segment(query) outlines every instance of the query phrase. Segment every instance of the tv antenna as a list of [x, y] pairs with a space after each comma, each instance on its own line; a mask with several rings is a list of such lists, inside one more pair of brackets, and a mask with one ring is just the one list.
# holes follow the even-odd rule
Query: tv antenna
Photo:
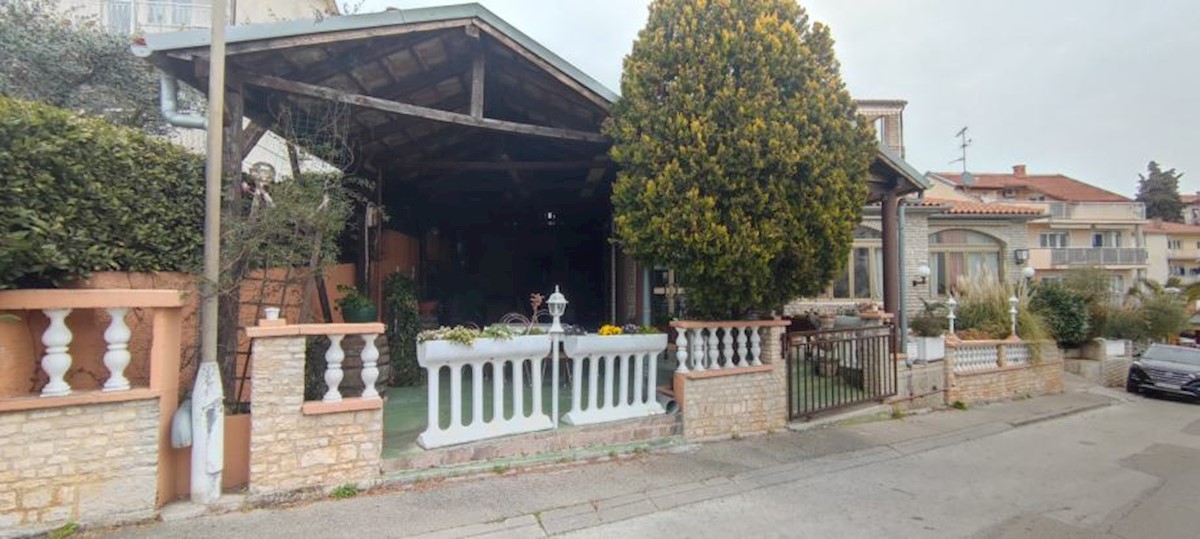
[[957, 159], [953, 160], [948, 164], [961, 163], [962, 165], [962, 170], [965, 175], [967, 172], [967, 149], [973, 142], [973, 140], [967, 137], [968, 127], [964, 126], [955, 136], [960, 139], [959, 147], [962, 155]]

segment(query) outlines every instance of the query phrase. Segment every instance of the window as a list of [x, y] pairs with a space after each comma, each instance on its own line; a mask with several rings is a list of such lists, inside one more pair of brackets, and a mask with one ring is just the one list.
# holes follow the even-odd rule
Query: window
[[1168, 248], [1171, 250], [1178, 250], [1182, 249], [1182, 240], [1168, 240]]
[[1049, 232], [1044, 232], [1039, 235], [1040, 246], [1044, 248], [1065, 248], [1069, 246], [1069, 235], [1067, 232], [1057, 231], [1053, 231]]
[[882, 249], [878, 247], [856, 245], [852, 250], [846, 270], [834, 281], [830, 296], [839, 299], [880, 299], [882, 295]]
[[1124, 275], [1111, 275], [1111, 289], [1114, 296], [1113, 300], [1115, 304], [1120, 304], [1121, 300], [1124, 296], [1127, 290], [1125, 286]]
[[1092, 236], [1092, 247], [1121, 247], [1121, 235], [1120, 231], [1095, 231]]
[[1200, 241], [1197, 241], [1196, 244], [1196, 248], [1199, 249], [1200, 249]]
[[1181, 266], [1170, 266], [1169, 271], [1169, 275], [1174, 276], [1186, 276], [1186, 269]]
[[931, 290], [938, 295], [948, 295], [956, 286], [957, 281], [962, 277], [988, 275], [992, 278], [1000, 279], [1001, 273], [1001, 244], [993, 238], [981, 233], [965, 230], [947, 230], [930, 235], [929, 241], [931, 278]]
[[128, 34], [132, 33], [134, 24], [134, 18], [132, 2], [129, 0], [110, 0], [107, 7], [108, 29], [111, 31], [123, 34]]
[[198, 8], [197, 4], [203, 3], [195, 0], [171, 0], [173, 7], [173, 24], [181, 26], [190, 26], [192, 23], [193, 10]]

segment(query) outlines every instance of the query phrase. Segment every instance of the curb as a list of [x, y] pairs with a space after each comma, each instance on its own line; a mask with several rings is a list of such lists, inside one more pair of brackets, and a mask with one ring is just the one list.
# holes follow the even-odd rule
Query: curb
[[1023, 419], [1011, 421], [1008, 424], [1015, 428], [1053, 420], [1079, 414], [1114, 405], [1113, 400], [1108, 402], [1096, 403], [1043, 414]]

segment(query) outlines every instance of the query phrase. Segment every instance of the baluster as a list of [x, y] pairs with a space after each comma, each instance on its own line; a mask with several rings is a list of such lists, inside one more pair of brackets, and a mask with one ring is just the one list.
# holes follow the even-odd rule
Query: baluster
[[657, 397], [657, 363], [658, 351], [648, 353], [647, 360], [647, 382], [648, 386], [646, 392], [643, 403], [648, 405], [655, 402]]
[[689, 340], [691, 345], [691, 353], [693, 369], [697, 372], [702, 372], [706, 370], [706, 358], [703, 328], [691, 330], [692, 336]]
[[751, 335], [750, 339], [751, 349], [752, 365], [757, 366], [762, 365], [761, 358], [761, 339], [758, 328], [749, 328]]
[[474, 362], [472, 365], [472, 426], [481, 425], [483, 422], [484, 399], [483, 390], [485, 383], [483, 379], [484, 362]]
[[123, 373], [131, 361], [131, 356], [128, 350], [128, 343], [131, 336], [131, 332], [125, 321], [129, 308], [106, 308], [112, 320], [104, 334], [108, 346], [103, 358], [103, 362], [111, 374], [103, 387], [104, 392], [130, 390], [130, 382]]
[[751, 366], [751, 359], [747, 356], [748, 350], [747, 346], [748, 338], [746, 334], [751, 330], [745, 327], [743, 328], [736, 328], [737, 334], [737, 351], [739, 358], [739, 366], [746, 367]]
[[720, 328], [713, 327], [708, 330], [708, 334], [707, 344], [708, 350], [707, 355], [710, 369], [718, 370], [722, 368], [720, 361]]
[[501, 360], [491, 362], [493, 379], [493, 412], [492, 423], [501, 424], [505, 419], [503, 395], [504, 393], [504, 370], [506, 361]]
[[597, 408], [599, 364], [602, 358], [594, 355], [589, 357], [588, 362], [588, 412], [595, 412]]
[[542, 362], [542, 358], [530, 358], [532, 370], [532, 384], [531, 392], [533, 401], [532, 412], [532, 417], [539, 417], [545, 414], [543, 406]]
[[582, 412], [582, 389], [583, 371], [582, 366], [584, 357], [570, 357], [572, 365], [572, 400], [570, 417], [574, 418], [579, 416]]
[[344, 335], [329, 335], [330, 342], [330, 346], [325, 355], [327, 366], [324, 377], [328, 389], [322, 400], [325, 402], [339, 402], [343, 399], [339, 387], [344, 375], [341, 365], [345, 355], [341, 345]]
[[66, 317], [71, 313], [72, 309], [46, 309], [42, 311], [50, 320], [50, 324], [42, 335], [42, 342], [46, 348], [40, 364], [49, 377], [49, 381], [42, 390], [41, 397], [65, 396], [71, 394], [71, 388], [63, 378], [71, 366], [72, 358], [69, 353], [69, 346], [72, 339], [72, 334], [65, 322]]
[[619, 390], [619, 395], [616, 402], [617, 407], [623, 407], [629, 404], [630, 375], [633, 370], [634, 355], [620, 355], [618, 360], [621, 367]]
[[428, 386], [427, 391], [428, 395], [427, 410], [427, 431], [440, 431], [440, 416], [439, 412], [440, 402], [439, 392], [440, 384], [441, 366], [434, 365], [427, 368], [428, 376]]
[[614, 371], [617, 355], [610, 355], [605, 357], [604, 388], [604, 402], [601, 409], [608, 409], [613, 407], [613, 401], [616, 391], [614, 387]]
[[451, 414], [450, 429], [457, 429], [463, 426], [462, 419], [462, 364], [455, 363], [450, 365], [451, 382], [450, 387], [450, 408]]
[[523, 369], [525, 364], [523, 359], [518, 359], [513, 361], [513, 420], [518, 420], [526, 417], [524, 411]]
[[724, 329], [724, 336], [723, 340], [724, 348], [724, 355], [726, 366], [730, 368], [740, 366], [735, 362], [734, 351], [734, 345], [735, 337], [732, 332], [736, 329], [728, 327]]
[[676, 357], [678, 364], [676, 371], [678, 373], [686, 373], [689, 371], [688, 366], [688, 350], [689, 344], [686, 335], [687, 330], [680, 328], [676, 328], [677, 337], [676, 338]]
[[364, 340], [364, 346], [360, 355], [362, 364], [361, 376], [364, 386], [362, 394], [362, 398], [379, 398], [379, 394], [377, 390], [376, 385], [379, 375], [379, 371], [377, 366], [377, 362], [380, 355], [375, 343], [377, 334], [365, 334], [361, 336]]
[[634, 398], [633, 403], [636, 407], [645, 404], [644, 380], [643, 379], [645, 371], [644, 372], [645, 358], [643, 353], [638, 353], [631, 357], [631, 361], [634, 365], [633, 371], [634, 379]]

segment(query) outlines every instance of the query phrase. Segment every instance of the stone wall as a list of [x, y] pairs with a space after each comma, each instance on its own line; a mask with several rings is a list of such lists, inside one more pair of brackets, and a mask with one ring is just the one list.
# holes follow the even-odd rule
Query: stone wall
[[379, 399], [347, 399], [336, 405], [304, 402], [305, 336], [255, 337], [252, 348], [252, 396], [253, 408], [251, 421], [249, 494], [252, 500], [277, 499], [308, 493], [326, 491], [349, 483], [365, 489], [379, 480], [382, 443], [382, 409]]
[[897, 370], [897, 395], [886, 402], [902, 409], [909, 410], [940, 407], [945, 404], [946, 383], [945, 366], [942, 361], [928, 363], [908, 364], [898, 361]]
[[72, 522], [84, 525], [107, 525], [154, 518], [156, 510], [159, 402], [151, 393], [145, 399], [6, 412], [0, 412], [0, 536], [33, 534], [56, 528]]
[[781, 341], [784, 329], [780, 327], [763, 328], [761, 366], [676, 374], [675, 383], [676, 398], [680, 405], [683, 419], [683, 436], [690, 440], [709, 440], [764, 433], [785, 428], [788, 423], [786, 365], [782, 357]]
[[994, 370], [968, 374], [956, 373], [948, 375], [946, 402], [951, 404], [955, 402], [972, 403], [998, 401], [1021, 397], [1062, 393], [1063, 389], [1064, 362], [1060, 351], [1052, 342], [1042, 346], [1042, 357], [1040, 362], [1036, 361], [1028, 365], [1000, 367]]

